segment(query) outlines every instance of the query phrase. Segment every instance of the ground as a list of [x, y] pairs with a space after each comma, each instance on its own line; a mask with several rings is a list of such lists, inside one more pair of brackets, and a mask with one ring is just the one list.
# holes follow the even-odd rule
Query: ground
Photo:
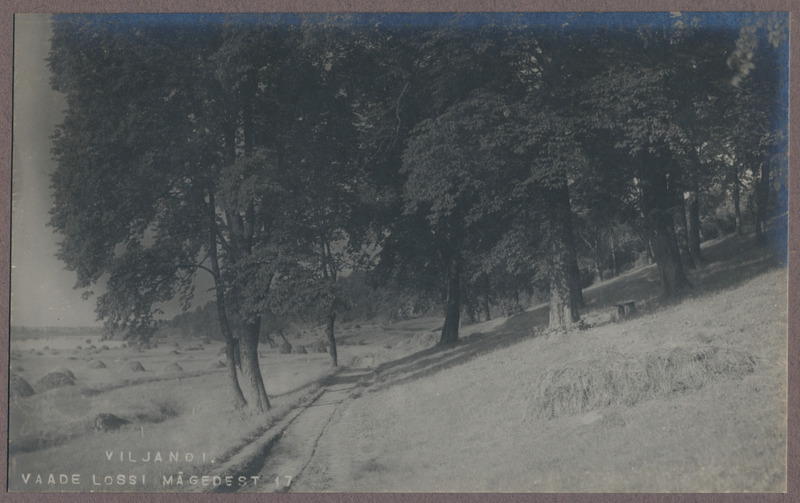
[[[445, 350], [434, 347], [441, 318], [422, 318], [393, 324], [353, 323], [340, 327], [340, 370], [332, 372], [325, 354], [288, 355], [262, 350], [262, 370], [275, 408], [265, 416], [244, 416], [227, 408], [225, 370], [213, 368], [221, 342], [188, 351], [167, 340], [142, 354], [126, 348], [91, 350], [43, 349], [44, 341], [12, 344], [12, 369], [33, 384], [48, 370], [66, 366], [76, 375], [76, 384], [13, 400], [9, 411], [12, 437], [9, 471], [10, 490], [172, 490], [309, 491], [674, 492], [768, 492], [785, 490], [787, 339], [787, 272], [767, 249], [755, 246], [750, 239], [728, 238], [705, 246], [706, 266], [689, 274], [695, 288], [688, 298], [668, 303], [659, 299], [655, 267], [644, 267], [585, 290], [584, 328], [564, 333], [546, 332], [546, 306], [535, 306], [518, 316], [462, 327], [462, 342]], [[132, 421], [116, 433], [92, 430], [94, 417], [104, 411]], [[613, 320], [616, 303], [635, 299], [640, 314], [629, 320]], [[59, 484], [58, 474], [79, 474], [79, 484]], [[145, 372], [126, 371], [129, 361], [141, 361]], [[192, 475], [220, 476], [217, 488], [213, 479], [188, 481]], [[101, 358], [108, 366], [104, 369], [90, 368], [91, 360]], [[162, 368], [177, 362], [183, 371]], [[134, 476], [118, 484], [116, 475]], [[159, 451], [167, 460], [151, 461]], [[227, 489], [224, 475], [234, 477]], [[188, 478], [178, 485], [179, 471]], [[57, 483], [46, 484], [52, 472]]]

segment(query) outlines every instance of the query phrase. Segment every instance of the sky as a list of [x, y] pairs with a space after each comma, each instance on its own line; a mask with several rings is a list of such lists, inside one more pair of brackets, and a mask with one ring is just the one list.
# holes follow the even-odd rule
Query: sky
[[82, 301], [81, 292], [73, 289], [76, 278], [75, 273], [64, 270], [63, 265], [54, 257], [59, 237], [46, 225], [49, 219], [48, 211], [51, 205], [49, 177], [56, 165], [51, 159], [49, 138], [57, 124], [61, 121], [66, 104], [64, 98], [50, 89], [49, 76], [45, 59], [49, 51], [49, 17], [45, 15], [15, 15], [13, 140], [12, 177], [11, 326], [95, 326], [94, 300]]

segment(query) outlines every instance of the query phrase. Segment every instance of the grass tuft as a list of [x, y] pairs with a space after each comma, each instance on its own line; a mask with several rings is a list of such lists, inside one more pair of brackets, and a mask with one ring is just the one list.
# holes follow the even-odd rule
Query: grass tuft
[[740, 378], [755, 371], [757, 362], [754, 356], [741, 351], [713, 346], [699, 347], [678, 347], [665, 352], [650, 354], [580, 362], [576, 365], [559, 369], [546, 373], [541, 380], [538, 396], [534, 398], [528, 410], [528, 415], [538, 419], [548, 419], [575, 414], [613, 405], [631, 406], [646, 400], [699, 389], [709, 383], [722, 378]]

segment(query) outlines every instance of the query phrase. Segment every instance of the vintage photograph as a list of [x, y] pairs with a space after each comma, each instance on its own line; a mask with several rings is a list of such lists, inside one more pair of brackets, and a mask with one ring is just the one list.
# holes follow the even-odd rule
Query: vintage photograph
[[12, 492], [235, 493], [299, 492], [684, 493], [779, 493], [787, 491], [789, 12], [297, 13], [254, 14], [15, 14], [14, 21], [13, 132], [7, 490]]

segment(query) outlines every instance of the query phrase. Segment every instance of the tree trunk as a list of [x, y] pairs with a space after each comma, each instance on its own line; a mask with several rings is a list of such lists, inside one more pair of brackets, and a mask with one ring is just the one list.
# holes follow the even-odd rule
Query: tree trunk
[[550, 286], [549, 290], [550, 294], [549, 309], [549, 328], [561, 330], [569, 327], [580, 320], [579, 309], [571, 294], [570, 269], [569, 265], [564, 263], [563, 258], [558, 256], [556, 251], [551, 248], [552, 255], [548, 261]]
[[609, 235], [610, 246], [612, 262], [612, 277], [616, 277], [619, 273], [616, 254], [616, 246], [613, 231]]
[[491, 310], [488, 295], [484, 295], [482, 299], [482, 305], [484, 313], [484, 321], [490, 321], [491, 319]]
[[467, 325], [471, 325], [478, 322], [478, 317], [476, 313], [476, 309], [471, 302], [465, 302], [464, 310], [464, 314], [466, 317], [466, 321]]
[[445, 319], [440, 338], [439, 345], [443, 345], [454, 344], [458, 342], [458, 335], [460, 320], [460, 286], [461, 264], [460, 252], [456, 251], [451, 257], [448, 265], [447, 282], [447, 296], [445, 310]]
[[[570, 283], [571, 295], [574, 300], [575, 304], [578, 308], [582, 308], [585, 306], [582, 292], [582, 287], [579, 267], [577, 261], [577, 255], [573, 249], [571, 264], [570, 269]], [[570, 240], [574, 244], [574, 241]]]
[[594, 244], [594, 248], [593, 252], [594, 258], [593, 262], [594, 262], [595, 273], [599, 282], [604, 280], [603, 274], [602, 257], [601, 234], [599, 229], [595, 229], [594, 237], [593, 238]]
[[488, 274], [483, 274], [481, 283], [482, 291], [480, 295], [480, 299], [481, 307], [483, 311], [484, 315], [484, 321], [488, 321], [491, 320], [491, 316], [490, 297], [491, 287], [490, 280]]
[[226, 301], [222, 284], [217, 251], [217, 233], [215, 221], [216, 208], [214, 194], [209, 190], [209, 213], [210, 221], [208, 246], [215, 288], [218, 320], [226, 346], [227, 369], [234, 408], [240, 408], [248, 404], [239, 385], [235, 362], [238, 354], [235, 340], [231, 331], [227, 315]]
[[331, 311], [327, 316], [326, 333], [328, 339], [329, 345], [329, 353], [331, 358], [331, 362], [333, 367], [338, 367], [338, 359], [336, 343], [334, 332], [334, 327], [335, 321], [337, 316], [335, 311]]
[[738, 167], [734, 165], [730, 172], [731, 190], [732, 200], [734, 207], [735, 227], [736, 237], [742, 237], [743, 235], [741, 208], [741, 201], [740, 203], [741, 195], [740, 184], [738, 172]]
[[689, 198], [688, 212], [689, 214], [688, 231], [689, 250], [697, 266], [702, 264], [702, 257], [700, 247], [700, 231], [699, 206], [699, 189], [698, 184], [695, 180], [694, 186]]
[[673, 219], [671, 214], [654, 210], [650, 215], [649, 221], [650, 239], [655, 260], [658, 267], [662, 286], [662, 294], [666, 297], [672, 297], [681, 294], [692, 287], [685, 275], [673, 227]]
[[242, 378], [246, 385], [250, 408], [258, 412], [263, 412], [270, 409], [271, 407], [264, 385], [259, 363], [258, 349], [258, 345], [260, 330], [260, 317], [254, 321], [246, 324], [240, 336], [239, 343], [242, 367]]
[[685, 199], [682, 193], [678, 192], [676, 195], [676, 201], [674, 225], [676, 232], [676, 240], [679, 246], [679, 252], [686, 267], [693, 269], [696, 267], [689, 247], [688, 228], [688, 223], [686, 213]]
[[678, 194], [675, 180], [681, 178], [671, 170], [675, 163], [666, 151], [663, 155], [655, 155], [643, 160], [641, 202], [644, 217], [644, 224], [648, 237], [648, 241], [660, 274], [663, 296], [670, 297], [679, 295], [692, 286], [685, 275], [675, 231], [674, 205]]
[[247, 403], [240, 386], [238, 380], [236, 365], [234, 364], [237, 353], [234, 344], [234, 339], [226, 337], [225, 341], [226, 345], [226, 354], [227, 362], [226, 367], [231, 388], [230, 388], [233, 401], [234, 407], [241, 408], [247, 405]]
[[550, 300], [549, 321], [549, 328], [562, 330], [571, 326], [580, 320], [579, 309], [579, 301], [582, 296], [579, 274], [573, 241], [571, 221], [571, 213], [568, 188], [565, 184], [562, 188], [549, 190], [547, 201], [549, 253], [548, 260]]
[[756, 216], [756, 234], [757, 240], [761, 243], [766, 242], [766, 231], [767, 209], [769, 202], [770, 170], [769, 163], [762, 162], [760, 166], [760, 176], [755, 188]]

